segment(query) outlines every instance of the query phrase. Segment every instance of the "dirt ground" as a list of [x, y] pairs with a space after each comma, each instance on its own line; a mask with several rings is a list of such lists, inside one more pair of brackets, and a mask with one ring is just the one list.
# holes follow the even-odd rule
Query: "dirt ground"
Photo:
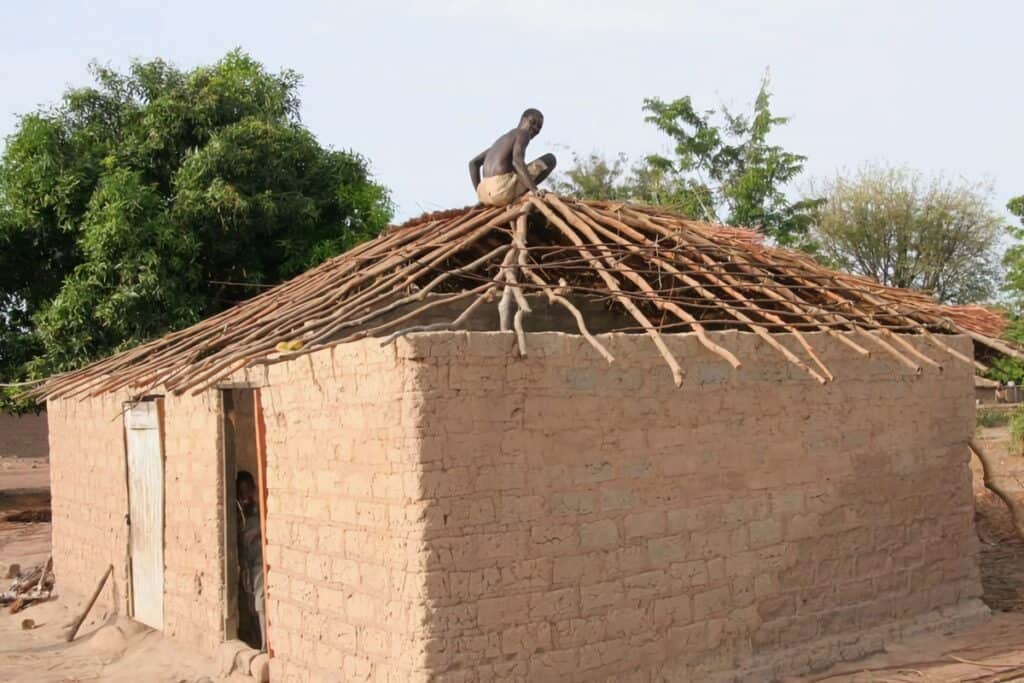
[[[975, 477], [976, 522], [981, 543], [982, 563], [981, 568], [986, 601], [993, 610], [1024, 612], [1024, 542], [1016, 536], [1011, 517], [1004, 504], [981, 484], [982, 476], [980, 466], [975, 459], [972, 464]], [[1007, 428], [978, 429], [979, 444], [998, 459], [996, 478], [1004, 488], [1019, 495], [1024, 495], [1024, 454], [1012, 452]]]
[[[55, 589], [57, 596], [52, 601], [31, 605], [13, 616], [6, 608], [0, 609], [0, 682], [51, 683], [70, 681], [163, 682], [173, 683], [220, 680], [216, 663], [180, 649], [156, 632], [110, 613], [109, 606], [97, 602], [72, 644], [66, 643], [64, 636], [84, 605], [77, 601], [64, 601], [59, 596], [60, 582], [58, 575]], [[0, 591], [9, 588], [8, 570], [14, 562], [26, 568], [47, 562], [50, 545], [50, 503], [48, 466], [46, 461], [22, 458], [0, 458]]]
[[[976, 519], [980, 539], [984, 600], [993, 611], [992, 619], [966, 632], [921, 636], [886, 646], [886, 651], [858, 662], [839, 665], [830, 670], [795, 680], [832, 683], [1024, 682], [1024, 543], [1016, 538], [1006, 507], [983, 487], [977, 463], [971, 463], [975, 471]], [[60, 599], [58, 574], [55, 600], [30, 606], [14, 616], [0, 609], [0, 681], [43, 683], [71, 681], [154, 682], [180, 683], [253, 680], [238, 676], [218, 677], [219, 664], [179, 648], [156, 632], [115, 615], [97, 603], [72, 645], [63, 638], [83, 605]], [[47, 561], [50, 541], [48, 467], [46, 461], [23, 458], [0, 458], [0, 589], [6, 589], [8, 566], [15, 562], [26, 568]], [[1011, 453], [1007, 429], [1001, 428], [980, 429], [976, 437], [999, 461], [998, 475], [1003, 485], [1024, 495], [1024, 455]], [[23, 621], [32, 620], [30, 629]]]

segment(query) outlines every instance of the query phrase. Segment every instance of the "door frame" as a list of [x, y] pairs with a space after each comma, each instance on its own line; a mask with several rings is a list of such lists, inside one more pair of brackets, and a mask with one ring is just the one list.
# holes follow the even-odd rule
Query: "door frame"
[[225, 600], [222, 609], [222, 641], [238, 640], [239, 618], [238, 614], [239, 606], [238, 583], [237, 520], [234, 491], [237, 472], [237, 460], [235, 456], [235, 447], [236, 435], [227, 415], [233, 407], [234, 396], [231, 388], [221, 388], [218, 392], [220, 400], [219, 418], [222, 426], [220, 449], [220, 465], [223, 484], [221, 488], [221, 508], [223, 516], [222, 534], [223, 560], [222, 568]]

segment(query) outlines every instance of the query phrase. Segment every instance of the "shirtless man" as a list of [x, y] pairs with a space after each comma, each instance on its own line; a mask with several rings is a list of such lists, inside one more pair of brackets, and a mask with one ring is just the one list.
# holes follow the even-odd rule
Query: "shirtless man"
[[[528, 191], [543, 196], [543, 191], [536, 186], [550, 175], [557, 163], [554, 154], [547, 153], [526, 165], [523, 155], [529, 143], [540, 131], [543, 125], [543, 115], [539, 110], [531, 108], [523, 112], [519, 125], [498, 138], [489, 148], [472, 159], [469, 164], [471, 179], [479, 199], [484, 205], [503, 206], [511, 203]], [[484, 175], [481, 180], [481, 167]]]

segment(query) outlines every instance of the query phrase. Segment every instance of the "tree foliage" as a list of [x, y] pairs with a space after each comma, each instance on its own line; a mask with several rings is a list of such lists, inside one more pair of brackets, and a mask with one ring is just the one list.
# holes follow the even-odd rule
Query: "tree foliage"
[[184, 71], [160, 60], [134, 63], [126, 74], [93, 64], [94, 85], [68, 90], [56, 105], [24, 115], [6, 143], [0, 163], [0, 382], [70, 370], [98, 357], [193, 323], [259, 291], [258, 287], [224, 283], [272, 284], [294, 275], [378, 233], [391, 217], [388, 191], [371, 179], [366, 160], [357, 154], [323, 148], [299, 120], [298, 75], [289, 70], [273, 73], [244, 53], [233, 51], [215, 64]]
[[[1018, 241], [1006, 251], [1002, 260], [1005, 268], [1003, 290], [1010, 295], [1007, 314], [1011, 317], [1011, 322], [1003, 336], [1019, 345], [1024, 345], [1024, 282], [1024, 246], [1020, 245], [1024, 237], [1024, 229], [1011, 225], [1008, 232]], [[1007, 356], [998, 356], [991, 360], [986, 376], [1004, 383], [1013, 382], [1019, 385], [1024, 384], [1024, 361]], [[1006, 208], [1024, 225], [1024, 195], [1010, 199]]]
[[806, 158], [769, 142], [772, 130], [788, 122], [788, 118], [772, 115], [768, 80], [764, 78], [750, 114], [734, 114], [726, 108], [699, 111], [688, 96], [668, 102], [653, 98], [644, 100], [645, 120], [667, 135], [673, 141], [672, 153], [668, 155], [653, 154], [632, 165], [622, 155], [610, 162], [596, 153], [584, 158], [576, 157], [574, 165], [555, 184], [556, 190], [576, 197], [595, 199], [630, 199], [660, 206], [689, 217], [759, 229], [781, 245], [793, 245], [801, 242], [811, 223], [811, 216], [819, 202], [812, 198], [790, 200], [784, 191], [802, 172]]
[[552, 179], [551, 183], [555, 191], [561, 194], [583, 199], [602, 200], [629, 200], [635, 191], [633, 178], [630, 174], [629, 160], [623, 153], [610, 159], [595, 152], [587, 156], [582, 156], [574, 153], [572, 166], [568, 170]]
[[[1010, 226], [1009, 232], [1017, 242], [1007, 250], [1004, 256], [1005, 275], [1004, 290], [1012, 296], [1016, 314], [1021, 315], [1024, 311], [1024, 227]], [[1018, 220], [1024, 226], [1024, 194], [1009, 200], [1007, 208]]]
[[869, 276], [886, 285], [927, 291], [943, 302], [959, 303], [985, 301], [995, 292], [999, 274], [997, 245], [1005, 227], [1004, 221], [989, 209], [989, 191], [982, 185], [952, 182], [942, 178], [926, 179], [919, 173], [905, 169], [868, 166], [849, 177], [838, 176], [824, 183], [822, 190], [825, 200], [814, 226], [813, 235], [822, 254], [844, 270]]

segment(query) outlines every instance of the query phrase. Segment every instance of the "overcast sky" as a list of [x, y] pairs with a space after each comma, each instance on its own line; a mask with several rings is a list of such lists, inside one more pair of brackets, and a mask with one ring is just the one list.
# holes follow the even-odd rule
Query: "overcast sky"
[[466, 168], [468, 159], [517, 122], [521, 110], [532, 105], [546, 113], [546, 127], [529, 151], [535, 155], [552, 148], [567, 160], [569, 151], [639, 154], [665, 150], [666, 140], [642, 121], [642, 98], [692, 96], [699, 107], [749, 106], [765, 68], [771, 69], [775, 112], [793, 117], [776, 139], [788, 149], [808, 156], [809, 178], [874, 161], [885, 161], [995, 185], [994, 209], [1024, 190], [1022, 152], [1024, 2], [802, 0], [698, 3], [679, 0], [402, 0], [363, 2], [170, 0], [65, 2], [3, 0], [0, 11], [0, 136], [13, 131], [19, 114], [56, 100], [67, 86], [88, 83], [87, 63], [94, 59], [122, 69], [133, 59], [165, 58], [184, 68], [214, 61], [236, 45], [274, 69], [291, 68], [303, 74], [302, 119], [324, 144], [366, 154], [378, 179], [391, 188], [401, 217], [475, 202]]

